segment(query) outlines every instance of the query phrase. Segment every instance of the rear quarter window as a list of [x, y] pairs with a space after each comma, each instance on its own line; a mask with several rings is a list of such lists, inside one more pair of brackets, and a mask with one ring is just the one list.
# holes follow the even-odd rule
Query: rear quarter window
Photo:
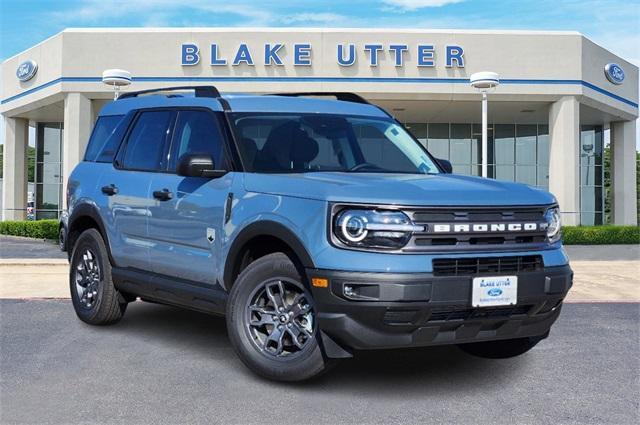
[[85, 161], [100, 162], [112, 162], [124, 132], [124, 125], [120, 125], [123, 121], [123, 115], [115, 115], [111, 116], [103, 116], [98, 118], [91, 136], [89, 140], [85, 156]]

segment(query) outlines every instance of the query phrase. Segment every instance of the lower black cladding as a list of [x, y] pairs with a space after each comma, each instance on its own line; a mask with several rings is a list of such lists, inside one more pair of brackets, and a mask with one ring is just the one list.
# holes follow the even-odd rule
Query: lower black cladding
[[533, 306], [534, 305], [528, 305], [512, 306], [488, 308], [469, 308], [465, 306], [457, 308], [432, 309], [428, 319], [429, 322], [441, 321], [462, 320], [504, 318], [509, 318], [518, 315], [527, 315]]
[[215, 315], [224, 315], [227, 293], [218, 285], [214, 286], [206, 285], [196, 282], [134, 269], [113, 267], [112, 274], [115, 286], [119, 290], [142, 299], [159, 303], [176, 306]]
[[[320, 329], [343, 347], [351, 349], [367, 349], [392, 348], [464, 343], [545, 335], [560, 313], [563, 300], [572, 284], [572, 271], [567, 265], [513, 273], [518, 277], [518, 300], [517, 305], [477, 308], [471, 306], [471, 282], [473, 277], [487, 274], [471, 274], [456, 276], [438, 276], [432, 273], [411, 274], [371, 273], [356, 273], [311, 269], [306, 270], [309, 277], [323, 277], [330, 280], [329, 288], [312, 288]], [[384, 300], [364, 299], [353, 299], [345, 294], [345, 286], [358, 287], [376, 285], [380, 287], [378, 293], [384, 295]]]

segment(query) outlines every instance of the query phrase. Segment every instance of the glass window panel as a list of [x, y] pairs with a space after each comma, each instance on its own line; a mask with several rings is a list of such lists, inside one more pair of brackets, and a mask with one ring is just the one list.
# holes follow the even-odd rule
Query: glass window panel
[[[482, 166], [480, 165], [475, 164], [471, 166], [471, 175], [477, 176], [481, 176], [482, 174]], [[493, 175], [493, 170], [492, 166], [488, 166], [488, 177], [492, 177]]]
[[124, 159], [124, 166], [129, 169], [138, 170], [159, 170], [163, 168], [163, 159], [164, 147], [168, 129], [173, 113], [172, 111], [150, 111], [143, 112], [137, 120], [128, 138]]
[[593, 157], [595, 154], [595, 132], [588, 130], [581, 131], [580, 140], [581, 147], [580, 152], [580, 161], [581, 165], [585, 165], [589, 162], [593, 163]]
[[587, 162], [594, 163], [601, 165], [603, 160], [603, 141], [602, 126], [581, 126], [581, 149], [580, 153], [581, 161], [581, 165]]
[[[481, 134], [475, 132], [476, 124], [473, 124], [474, 129], [472, 137], [472, 163], [477, 164], [481, 164], [482, 160], [482, 139]], [[490, 125], [488, 129], [487, 148], [487, 155], [489, 164], [492, 164], [494, 160], [494, 152], [493, 129]]]
[[449, 140], [449, 123], [428, 123], [428, 139], [444, 139]]
[[405, 124], [405, 126], [414, 136], [415, 138], [420, 139], [426, 139], [427, 137], [427, 124], [417, 123], [409, 123]]
[[[207, 154], [211, 156], [217, 169], [223, 168], [224, 158], [222, 158], [222, 137], [217, 120], [212, 114], [204, 111], [179, 111], [173, 133], [168, 170], [175, 171], [178, 163], [183, 156], [187, 154]], [[247, 149], [252, 146], [253, 155], [255, 155], [255, 142], [251, 140], [249, 141], [244, 138], [239, 140], [238, 146], [244, 159], [248, 157]]]
[[452, 165], [453, 173], [454, 174], [468, 175], [472, 175], [471, 170], [471, 166], [467, 165]]
[[430, 123], [428, 126], [428, 144], [427, 146], [430, 153], [437, 158], [449, 159], [449, 124], [443, 123]]
[[586, 212], [602, 212], [602, 199], [603, 191], [602, 187], [587, 186], [583, 186], [581, 189], [581, 211]]
[[36, 184], [36, 210], [59, 210], [60, 205], [61, 184]]
[[40, 211], [36, 210], [36, 215], [35, 213], [36, 220], [51, 219], [58, 219], [59, 217], [59, 211]]
[[580, 155], [581, 164], [585, 165], [588, 163], [602, 165], [603, 147], [602, 126], [581, 126], [580, 143], [581, 144]]
[[38, 183], [53, 184], [58, 184], [62, 182], [61, 171], [61, 163], [45, 163], [43, 164], [37, 164], [36, 177]]
[[515, 181], [526, 184], [536, 186], [536, 165], [517, 165], [515, 168], [516, 174]]
[[604, 217], [603, 213], [597, 212], [596, 213], [592, 212], [581, 212], [580, 215], [580, 225], [600, 225], [604, 224]]
[[548, 125], [538, 125], [537, 150], [537, 165], [547, 165], [549, 162], [549, 142]]
[[451, 159], [452, 164], [471, 164], [471, 124], [451, 124], [451, 136], [450, 145]]
[[603, 167], [590, 165], [590, 166], [580, 166], [581, 176], [581, 186], [603, 186]]
[[605, 214], [597, 212], [599, 213], [595, 213], [594, 225], [603, 225], [604, 223], [604, 215]]
[[535, 165], [536, 163], [536, 147], [537, 125], [516, 125], [516, 141], [515, 145], [516, 149], [516, 164]]
[[[473, 136], [471, 142], [471, 162], [474, 164], [481, 164], [481, 147], [481, 137]], [[488, 157], [492, 159], [492, 156]]]
[[494, 136], [495, 164], [514, 164], [515, 127], [514, 125], [495, 124]]
[[542, 165], [544, 166], [539, 165], [537, 168], [537, 178], [536, 185], [539, 186], [547, 188], [549, 187], [549, 169], [548, 165]]
[[595, 219], [596, 213], [590, 212], [581, 212], [580, 215], [580, 224], [583, 225], [595, 225]]
[[449, 140], [437, 139], [429, 139], [428, 142], [428, 147], [427, 145], [428, 150], [434, 157], [449, 160]]
[[496, 179], [501, 180], [514, 181], [515, 179], [514, 170], [514, 166], [512, 165], [496, 165], [495, 168], [496, 175], [495, 176]]
[[[122, 135], [120, 131], [119, 137], [114, 138], [109, 145], [107, 143], [114, 134], [118, 125], [122, 121], [123, 115], [116, 115], [112, 116], [105, 116], [98, 118], [91, 135], [88, 144], [85, 154], [85, 160], [90, 161], [95, 161], [99, 154], [102, 156], [110, 156], [110, 161], [112, 161], [115, 149], [114, 145], [116, 140], [120, 140]], [[109, 151], [108, 155], [103, 154], [104, 149]]]
[[37, 162], [61, 162], [61, 157], [60, 152], [62, 135], [61, 130], [61, 124], [57, 123], [40, 123], [37, 128]]

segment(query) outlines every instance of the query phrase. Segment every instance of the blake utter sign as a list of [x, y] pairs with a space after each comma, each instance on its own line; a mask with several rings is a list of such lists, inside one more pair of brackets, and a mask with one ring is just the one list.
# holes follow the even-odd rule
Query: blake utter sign
[[[193, 66], [202, 62], [212, 66], [254, 66], [258, 64], [266, 66], [282, 66], [288, 63], [298, 66], [313, 66], [313, 46], [309, 43], [265, 43], [257, 47], [244, 43], [234, 46], [225, 46], [213, 43], [204, 52], [196, 43], [183, 43], [181, 47], [181, 66]], [[349, 67], [360, 61], [366, 61], [370, 67], [376, 67], [383, 61], [389, 61], [397, 67], [403, 67], [409, 56], [412, 60], [412, 65], [420, 67], [435, 67], [437, 60], [443, 60], [446, 67], [464, 68], [464, 50], [461, 46], [453, 45], [438, 46], [428, 43], [412, 45], [397, 43], [388, 44], [374, 43], [357, 46], [353, 43], [342, 43], [335, 46], [335, 60], [340, 66]]]

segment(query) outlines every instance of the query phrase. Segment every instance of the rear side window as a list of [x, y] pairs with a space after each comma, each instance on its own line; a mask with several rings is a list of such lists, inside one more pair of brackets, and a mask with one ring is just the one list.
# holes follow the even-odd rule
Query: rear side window
[[211, 156], [215, 162], [216, 168], [220, 168], [223, 162], [222, 153], [223, 139], [218, 124], [217, 119], [211, 114], [204, 111], [189, 110], [185, 111], [179, 111], [173, 133], [168, 170], [174, 172], [181, 157], [186, 154], [207, 154]]
[[112, 162], [114, 156], [122, 136], [124, 129], [119, 127], [124, 127], [119, 125], [123, 120], [123, 115], [115, 115], [113, 116], [103, 116], [98, 118], [91, 136], [89, 140], [85, 156], [85, 161], [108, 162]]
[[140, 114], [131, 131], [128, 138], [123, 159], [123, 167], [129, 169], [147, 171], [155, 171], [163, 169], [165, 165], [165, 144], [173, 115], [173, 111], [147, 111]]

